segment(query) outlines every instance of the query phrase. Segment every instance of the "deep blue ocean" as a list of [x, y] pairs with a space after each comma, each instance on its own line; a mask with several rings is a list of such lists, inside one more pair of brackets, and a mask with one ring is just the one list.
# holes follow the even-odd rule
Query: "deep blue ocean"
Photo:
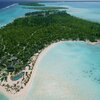
[[0, 9], [3, 8], [4, 8], [15, 3], [17, 2], [12, 2], [8, 1], [10, 2], [5, 1], [7, 2], [1, 1], [0, 2]]
[[[48, 50], [46, 54], [43, 58], [39, 58], [39, 59], [43, 59], [38, 63], [37, 68], [37, 72], [35, 76], [34, 82], [32, 82], [32, 85], [29, 92], [26, 97], [24, 96], [20, 96], [16, 98], [13, 98], [9, 96], [5, 96], [5, 94], [1, 93], [0, 94], [0, 100], [85, 100], [100, 100], [100, 60], [99, 62], [100, 56], [100, 46], [98, 45], [96, 46], [88, 44], [84, 42], [79, 42], [81, 41], [76, 42], [68, 41], [70, 42], [61, 43], [57, 45], [53, 48], [50, 50]], [[72, 15], [81, 18], [92, 21], [99, 22], [100, 24], [100, 2], [40, 2], [48, 6], [68, 7], [70, 9], [66, 9], [67, 12]], [[16, 18], [22, 17], [28, 12], [32, 12], [37, 10], [31, 9], [25, 9], [21, 6], [14, 3], [19, 3], [17, 2], [0, 2], [0, 27], [4, 26], [9, 23], [13, 22]], [[12, 4], [16, 4], [12, 6], [11, 7]], [[8, 6], [10, 6], [10, 7], [6, 7]], [[4, 8], [6, 9], [1, 9]]]

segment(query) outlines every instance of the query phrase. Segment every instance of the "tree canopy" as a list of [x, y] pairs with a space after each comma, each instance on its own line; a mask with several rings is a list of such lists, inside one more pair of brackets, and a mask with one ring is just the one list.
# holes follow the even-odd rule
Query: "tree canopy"
[[13, 23], [11, 23], [4, 27], [0, 29], [0, 69], [5, 68], [10, 65], [14, 66], [17, 72], [24, 68], [29, 59], [36, 53], [40, 50], [44, 48], [45, 48], [46, 45], [50, 45], [52, 43], [63, 39], [66, 40], [78, 40], [76, 39], [82, 40], [86, 40], [95, 41], [99, 39], [100, 39], [100, 24], [98, 23], [91, 22], [81, 19], [74, 17], [70, 15], [63, 11], [43, 11], [45, 12], [31, 13], [26, 14], [26, 17], [16, 19]]

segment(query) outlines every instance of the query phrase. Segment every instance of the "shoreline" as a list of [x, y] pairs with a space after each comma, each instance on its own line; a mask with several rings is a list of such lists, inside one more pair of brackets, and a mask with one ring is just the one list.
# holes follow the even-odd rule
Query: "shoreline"
[[4, 10], [10, 8], [10, 7], [18, 5], [18, 3], [14, 3], [12, 4], [11, 4], [0, 9], [0, 10]]
[[[58, 44], [58, 42], [56, 43], [54, 43], [48, 46], [44, 49], [42, 51], [38, 56], [36, 61], [33, 67], [31, 76], [27, 84], [25, 84], [27, 85], [22, 88], [24, 89], [22, 89], [18, 92], [16, 94], [12, 94], [6, 91], [6, 89], [4, 87], [0, 86], [0, 94], [4, 94], [2, 95], [6, 96], [12, 100], [16, 97], [17, 100], [17, 97], [22, 96], [22, 97], [26, 97], [29, 92], [29, 91], [31, 88], [33, 81], [34, 78], [36, 74], [38, 64], [39, 64], [41, 60], [46, 54], [49, 50], [56, 46], [56, 44]], [[60, 43], [62, 43], [61, 41]], [[34, 57], [34, 56], [33, 55], [33, 57]]]
[[[92, 45], [100, 45], [100, 40], [99, 40], [96, 42], [91, 42], [87, 40], [88, 41], [83, 41], [75, 40], [77, 41], [67, 40], [63, 40], [65, 41], [61, 41], [52, 43], [46, 47], [42, 50], [41, 51], [38, 55], [34, 64], [32, 67], [33, 67], [31, 76], [30, 77], [28, 83], [22, 88], [24, 89], [22, 89], [18, 92], [16, 94], [12, 94], [6, 91], [6, 89], [4, 87], [0, 86], [0, 94], [4, 94], [2, 95], [6, 96], [12, 100], [16, 97], [16, 99], [20, 96], [24, 97], [25, 98], [26, 98], [32, 86], [32, 84], [34, 80], [38, 67], [38, 65], [39, 65], [41, 60], [42, 60], [45, 55], [46, 57], [47, 52], [59, 44], [61, 44], [65, 42], [85, 42]], [[34, 60], [31, 62], [32, 63]]]
[[97, 42], [90, 42], [89, 40], [87, 41], [86, 42], [92, 45], [100, 45], [100, 40], [97, 40]]
[[[39, 55], [39, 53], [38, 53], [30, 58], [32, 59], [32, 62], [29, 64], [31, 66], [32, 70], [28, 70], [28, 71], [26, 70], [26, 68], [29, 67], [27, 66], [25, 67], [25, 70], [19, 71], [22, 72], [26, 70], [27, 72], [29, 71], [29, 73], [32, 73], [30, 74], [30, 77], [25, 77], [29, 79], [27, 82], [26, 85], [23, 86], [23, 89], [20, 89], [19, 92], [16, 92], [16, 93], [11, 93], [11, 91], [9, 92], [5, 89], [6, 88], [0, 85], [0, 94], [7, 96], [8, 98], [10, 98], [10, 99], [14, 97], [14, 98], [16, 97], [17, 98], [18, 96], [22, 96], [23, 95], [23, 96], [26, 96], [29, 91], [28, 91], [29, 90], [32, 82], [32, 78], [35, 76], [33, 74], [35, 69], [34, 66]], [[10, 84], [13, 84], [13, 82], [16, 82], [16, 85], [19, 80], [19, 85], [23, 85], [21, 84], [22, 83], [22, 78], [16, 81], [12, 81], [12, 80], [10, 80]], [[34, 57], [35, 57], [35, 60], [34, 60]], [[32, 76], [33, 76], [33, 77]], [[21, 80], [21, 81], [20, 81]], [[12, 100], [13, 100], [13, 99]]]

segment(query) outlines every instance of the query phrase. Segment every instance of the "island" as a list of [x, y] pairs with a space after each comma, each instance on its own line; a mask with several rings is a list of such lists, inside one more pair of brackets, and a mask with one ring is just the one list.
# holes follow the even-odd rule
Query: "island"
[[49, 10], [47, 11], [40, 11], [28, 13], [26, 13], [25, 17], [14, 20], [14, 22], [8, 24], [0, 29], [0, 86], [1, 86], [6, 89], [6, 91], [12, 93], [10, 94], [15, 94], [17, 93], [25, 87], [29, 81], [31, 76], [34, 69], [34, 65], [38, 57], [42, 50], [50, 45], [50, 44], [55, 43], [60, 41], [71, 40], [78, 40], [95, 42], [99, 40], [100, 40], [100, 24], [98, 23], [92, 22], [75, 17], [70, 15], [65, 11], [54, 10], [50, 11]]
[[19, 3], [19, 5], [26, 6], [46, 6], [43, 4], [41, 4], [37, 2], [23, 2]]
[[35, 6], [37, 7], [35, 7], [31, 6], [33, 7], [27, 6], [23, 6], [22, 8], [26, 9], [24, 8], [28, 9], [32, 9], [44, 11], [42, 10], [46, 11], [50, 10], [48, 11], [52, 10], [50, 11], [55, 10], [65, 10], [69, 8], [65, 7], [44, 7], [46, 6], [42, 7], [44, 6], [40, 7]]
[[30, 9], [43, 10], [41, 11], [45, 10], [49, 11], [48, 10], [50, 11], [51, 10], [60, 10], [69, 9], [66, 7], [60, 7], [50, 6], [46, 6], [43, 4], [36, 2], [32, 3], [34, 2], [22, 2], [24, 3], [20, 3], [18, 4], [22, 6], [21, 7], [25, 9], [26, 7], [26, 9]]

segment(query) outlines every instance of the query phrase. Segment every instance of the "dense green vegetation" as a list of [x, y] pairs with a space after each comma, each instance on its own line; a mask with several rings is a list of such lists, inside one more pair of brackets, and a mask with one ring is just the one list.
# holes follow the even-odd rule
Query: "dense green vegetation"
[[80, 40], [85, 40], [87, 39], [91, 41], [96, 41], [94, 40], [100, 39], [100, 24], [83, 20], [72, 16], [63, 11], [62, 12], [58, 11], [47, 11], [45, 12], [41, 11], [43, 12], [34, 13], [30, 13], [26, 14], [27, 16], [23, 18], [19, 18], [17, 19], [12, 23], [11, 23], [3, 28], [0, 29], [0, 70], [5, 69], [9, 66], [13, 66], [15, 67], [15, 71], [17, 72], [24, 68], [31, 56], [32, 56], [47, 45], [49, 45], [53, 42], [58, 41], [63, 39], [66, 40], [72, 39], [73, 40], [79, 39]]
[[47, 10], [51, 11], [50, 10], [52, 11], [53, 10], [57, 10], [64, 9], [62, 10], [67, 9], [69, 8], [64, 7], [44, 7], [46, 6], [42, 7], [32, 7], [26, 6], [28, 7], [24, 6], [22, 7], [24, 8], [28, 9], [26, 8], [31, 9], [42, 10], [42, 11], [45, 10], [49, 11]]
[[35, 2], [23, 2], [19, 3], [19, 5], [28, 6], [44, 6], [44, 4], [42, 4]]

